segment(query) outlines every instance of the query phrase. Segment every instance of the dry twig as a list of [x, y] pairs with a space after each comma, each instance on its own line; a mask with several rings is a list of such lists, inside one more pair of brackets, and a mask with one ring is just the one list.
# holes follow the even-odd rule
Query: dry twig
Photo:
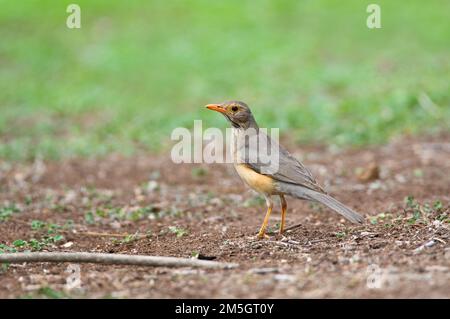
[[16, 253], [0, 254], [0, 263], [44, 262], [50, 262], [59, 263], [63, 262], [82, 263], [111, 264], [162, 267], [195, 267], [204, 268], [227, 269], [234, 268], [238, 266], [237, 264], [224, 263], [213, 261], [172, 257], [156, 256], [133, 255], [77, 252], [32, 252], [30, 253]]

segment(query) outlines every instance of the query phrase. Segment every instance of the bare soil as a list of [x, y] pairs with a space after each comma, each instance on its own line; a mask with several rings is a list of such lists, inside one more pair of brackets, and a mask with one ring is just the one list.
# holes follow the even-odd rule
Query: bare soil
[[[270, 239], [260, 240], [255, 238], [265, 213], [264, 201], [243, 185], [230, 165], [174, 165], [168, 155], [141, 154], [132, 158], [113, 155], [98, 159], [74, 159], [57, 162], [12, 163], [0, 162], [0, 243], [18, 251], [30, 250], [53, 251], [81, 251], [205, 258], [240, 264], [236, 270], [218, 270], [154, 268], [80, 264], [81, 288], [71, 290], [66, 286], [68, 264], [24, 264], [4, 266], [0, 271], [0, 298], [34, 297], [133, 298], [327, 298], [450, 297], [450, 137], [446, 134], [431, 137], [398, 139], [384, 146], [342, 150], [324, 147], [300, 147], [288, 142], [289, 149], [307, 165], [330, 193], [367, 217], [365, 225], [352, 225], [322, 206], [294, 199], [288, 199], [287, 227], [293, 227], [281, 237], [275, 232], [280, 219], [278, 203], [270, 221]], [[41, 243], [39, 247], [31, 244], [32, 238]]]

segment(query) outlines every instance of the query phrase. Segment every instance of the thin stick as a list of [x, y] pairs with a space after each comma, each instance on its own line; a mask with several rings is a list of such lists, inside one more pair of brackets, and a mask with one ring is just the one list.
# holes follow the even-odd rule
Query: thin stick
[[302, 226], [302, 224], [298, 224], [285, 228], [285, 232], [286, 231], [292, 230], [298, 228]]
[[276, 241], [266, 240], [268, 241], [263, 241], [260, 243], [269, 244], [273, 244], [281, 247], [292, 248], [299, 248], [298, 245], [298, 244], [289, 243], [289, 242], [280, 241]]
[[238, 266], [237, 264], [224, 263], [212, 261], [193, 259], [171, 257], [157, 256], [131, 255], [117, 254], [95, 253], [79, 252], [33, 252], [29, 253], [14, 253], [0, 254], [0, 263], [44, 262], [49, 262], [60, 263], [64, 262], [81, 263], [112, 264], [161, 267], [195, 267], [204, 268], [227, 269], [234, 268]]
[[147, 235], [131, 234], [126, 234], [110, 233], [90, 232], [77, 231], [76, 233], [71, 232], [67, 231], [61, 231], [59, 232], [67, 233], [75, 235], [79, 235], [91, 237], [115, 237], [124, 238], [132, 235], [133, 239], [141, 239], [149, 237]]

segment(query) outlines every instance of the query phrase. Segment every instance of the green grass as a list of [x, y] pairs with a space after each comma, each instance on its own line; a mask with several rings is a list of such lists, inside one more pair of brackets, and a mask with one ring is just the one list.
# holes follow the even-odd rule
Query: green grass
[[130, 154], [137, 149], [157, 150], [167, 146], [172, 128], [183, 126], [192, 127], [194, 119], [204, 119], [204, 127], [227, 127], [224, 118], [203, 109], [204, 104], [230, 99], [248, 101], [261, 127], [280, 127], [282, 133], [291, 132], [294, 140], [354, 145], [385, 142], [394, 135], [447, 129], [450, 121], [450, 1], [377, 1], [382, 7], [382, 30], [369, 30], [366, 26], [366, 6], [374, 1], [311, 1], [207, 1], [108, 1], [78, 0], [82, 13], [82, 29], [72, 30], [65, 27], [66, 6], [74, 1], [16, 1], [0, 0], [0, 158], [26, 160], [39, 155], [48, 158], [102, 155], [112, 151]]

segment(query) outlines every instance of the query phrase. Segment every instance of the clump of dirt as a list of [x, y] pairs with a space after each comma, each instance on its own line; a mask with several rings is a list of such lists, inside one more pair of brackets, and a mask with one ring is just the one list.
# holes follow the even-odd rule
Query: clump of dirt
[[99, 159], [74, 159], [58, 162], [37, 162], [25, 164], [0, 162], [0, 251], [87, 251], [203, 258], [239, 263], [239, 268], [231, 270], [149, 268], [125, 266], [79, 265], [81, 287], [70, 290], [67, 281], [70, 275], [67, 264], [37, 264], [5, 265], [0, 269], [0, 297], [146, 297], [207, 298], [366, 297], [450, 297], [450, 234], [449, 230], [450, 150], [449, 135], [424, 138], [403, 138], [384, 146], [350, 150], [321, 147], [290, 148], [312, 171], [329, 192], [343, 202], [366, 216], [367, 222], [362, 226], [350, 224], [331, 211], [321, 206], [293, 199], [288, 200], [287, 225], [290, 229], [282, 237], [275, 232], [280, 219], [278, 206], [270, 220], [269, 239], [257, 240], [255, 236], [265, 214], [264, 201], [244, 186], [229, 165], [174, 165], [165, 154], [160, 156], [143, 154], [130, 158], [114, 155]]

